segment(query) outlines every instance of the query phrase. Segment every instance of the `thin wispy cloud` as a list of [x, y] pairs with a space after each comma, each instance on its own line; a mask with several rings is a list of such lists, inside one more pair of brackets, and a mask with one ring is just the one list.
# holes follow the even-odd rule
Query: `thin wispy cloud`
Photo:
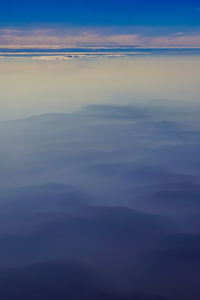
[[108, 29], [82, 29], [82, 30], [70, 28], [13, 28], [2, 28], [0, 31], [0, 48], [8, 48], [12, 49], [23, 48], [47, 48], [54, 49], [86, 47], [124, 47], [153, 48], [200, 48], [200, 31], [185, 32], [179, 31], [175, 31], [172, 33], [167, 34], [165, 33], [151, 34], [134, 30], [119, 30], [113, 31]]

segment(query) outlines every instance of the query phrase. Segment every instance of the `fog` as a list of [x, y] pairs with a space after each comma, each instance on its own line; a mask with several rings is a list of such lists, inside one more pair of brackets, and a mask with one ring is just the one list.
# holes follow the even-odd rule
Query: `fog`
[[199, 56], [169, 55], [159, 55], [161, 56], [139, 54], [125, 57], [101, 57], [80, 59], [74, 59], [63, 61], [52, 60], [48, 61], [44, 60], [36, 60], [26, 57], [0, 58], [0, 80], [1, 102], [0, 119], [2, 120], [23, 118], [29, 116], [41, 114], [77, 111], [86, 105], [93, 104], [120, 104], [124, 105], [145, 102], [151, 100], [160, 99], [187, 101], [185, 102], [199, 101], [200, 86], [199, 85], [199, 78], [200, 60]]
[[163, 300], [196, 300], [200, 298], [200, 162], [199, 77], [199, 57], [146, 57], [57, 62], [5, 61], [0, 62], [5, 72], [0, 82], [2, 94], [0, 133], [0, 294], [2, 299], [63, 299]]

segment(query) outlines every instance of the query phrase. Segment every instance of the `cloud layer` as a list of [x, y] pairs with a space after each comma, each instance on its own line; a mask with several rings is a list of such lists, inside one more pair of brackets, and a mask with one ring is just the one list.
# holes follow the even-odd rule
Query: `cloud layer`
[[200, 178], [199, 174], [200, 168], [200, 127], [199, 118], [200, 106], [194, 103], [186, 104], [167, 101], [151, 101], [142, 105], [91, 105], [79, 111], [68, 114], [50, 114], [12, 121], [1, 122], [0, 131], [1, 150], [0, 191], [0, 296], [5, 299], [51, 299], [66, 298], [75, 300], [106, 299], [121, 300], [197, 300], [200, 296], [199, 280], [200, 272]]
[[121, 29], [104, 28], [100, 29], [95, 29], [87, 28], [85, 29], [56, 27], [54, 28], [0, 28], [0, 47], [12, 49], [19, 48], [49, 48], [53, 49], [64, 48], [91, 47], [91, 48], [100, 47], [124, 47], [152, 48], [177, 48], [200, 48], [200, 31], [196, 30], [188, 32], [182, 32], [175, 29], [171, 32], [167, 33], [164, 30], [157, 33], [154, 29], [129, 28], [121, 30]]

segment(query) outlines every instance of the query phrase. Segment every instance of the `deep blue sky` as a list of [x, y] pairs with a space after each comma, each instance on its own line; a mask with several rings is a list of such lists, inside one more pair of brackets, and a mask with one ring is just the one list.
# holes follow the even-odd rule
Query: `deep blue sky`
[[0, 11], [0, 25], [9, 25], [14, 26], [29, 23], [64, 23], [74, 25], [99, 26], [122, 25], [157, 26], [200, 26], [200, 5], [199, 0], [182, 1], [162, 0], [109, 0], [78, 0], [74, 1], [64, 0], [51, 1], [43, 0], [41, 1], [37, 0], [33, 1], [21, 0], [20, 1], [12, 0], [8, 1], [2, 1]]

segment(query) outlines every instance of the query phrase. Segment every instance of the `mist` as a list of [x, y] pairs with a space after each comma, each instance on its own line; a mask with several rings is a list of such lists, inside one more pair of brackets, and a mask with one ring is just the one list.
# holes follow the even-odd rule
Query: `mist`
[[136, 300], [196, 300], [200, 298], [199, 278], [200, 274], [200, 149], [199, 57], [164, 57], [146, 57], [75, 61], [65, 62], [43, 62], [39, 65], [32, 61], [2, 61], [0, 75], [5, 77], [0, 84], [2, 103], [0, 130], [0, 294], [2, 299], [58, 299], [87, 300], [91, 299]]

